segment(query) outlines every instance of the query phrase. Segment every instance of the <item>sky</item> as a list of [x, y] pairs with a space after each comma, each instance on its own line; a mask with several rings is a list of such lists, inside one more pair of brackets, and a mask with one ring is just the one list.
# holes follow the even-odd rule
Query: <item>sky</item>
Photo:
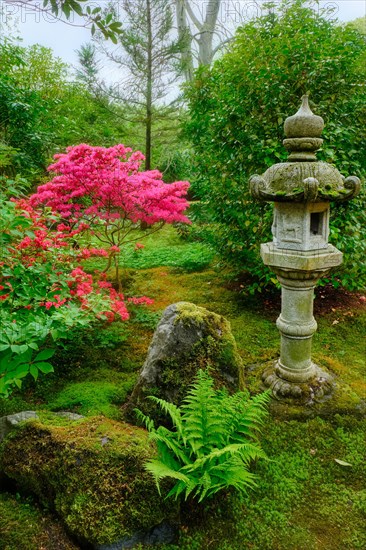
[[[64, 61], [75, 66], [77, 62], [77, 55], [75, 51], [83, 44], [90, 40], [90, 31], [82, 26], [80, 20], [77, 15], [73, 23], [80, 26], [75, 26], [56, 20], [46, 13], [38, 13], [25, 6], [15, 6], [10, 3], [16, 0], [0, 0], [3, 9], [0, 15], [0, 22], [9, 21], [17, 31], [16, 34], [22, 38], [22, 44], [26, 46], [36, 43], [52, 48], [56, 56], [60, 57]], [[220, 15], [221, 22], [225, 25], [235, 26], [251, 17], [260, 13], [262, 0], [222, 0]], [[366, 15], [366, 0], [328, 0], [319, 2], [321, 6], [335, 6], [335, 16], [342, 21], [348, 21]], [[196, 5], [197, 12], [203, 11], [207, 0], [192, 0], [191, 4]], [[113, 80], [113, 75], [108, 73], [113, 70], [106, 67], [104, 78]], [[102, 0], [94, 0], [93, 4], [102, 5]], [[42, 0], [31, 0], [37, 2], [42, 6]]]

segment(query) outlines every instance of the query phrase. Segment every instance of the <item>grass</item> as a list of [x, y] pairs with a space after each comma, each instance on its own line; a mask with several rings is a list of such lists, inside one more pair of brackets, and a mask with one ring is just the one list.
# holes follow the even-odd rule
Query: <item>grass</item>
[[[164, 545], [163, 550], [236, 550], [240, 549], [259, 550], [305, 549], [310, 550], [360, 550], [366, 547], [366, 420], [350, 416], [333, 415], [328, 418], [299, 421], [270, 418], [263, 431], [262, 440], [270, 460], [257, 465], [258, 488], [246, 496], [229, 495], [190, 513], [181, 527], [179, 545]], [[275, 322], [279, 312], [275, 307], [267, 308], [265, 299], [240, 294], [229, 285], [230, 273], [215, 267], [211, 251], [199, 243], [188, 243], [179, 239], [171, 227], [165, 227], [160, 234], [148, 237], [145, 249], [140, 252], [126, 251], [125, 294], [138, 296], [145, 295], [154, 299], [153, 306], [136, 308], [128, 324], [106, 325], [103, 329], [76, 336], [56, 353], [56, 373], [42, 377], [38, 383], [26, 382], [24, 390], [7, 401], [0, 401], [0, 415], [26, 409], [70, 410], [86, 415], [103, 414], [114, 419], [120, 418], [120, 407], [133, 386], [144, 361], [154, 330], [163, 310], [170, 304], [179, 301], [189, 301], [228, 317], [246, 369], [248, 387], [259, 386], [251, 366], [278, 357], [279, 337]], [[355, 308], [351, 310], [331, 311], [317, 317], [319, 328], [314, 338], [313, 357], [319, 364], [328, 368], [348, 384], [353, 397], [366, 398], [366, 371], [363, 339], [366, 327], [366, 312]], [[32, 531], [15, 506], [13, 515], [9, 501], [12, 497], [4, 493], [0, 497], [0, 511], [5, 505], [12, 531]], [[21, 544], [7, 543], [6, 550], [21, 548]], [[347, 462], [352, 466], [341, 466], [335, 459]], [[39, 525], [41, 516], [36, 515], [33, 523]], [[88, 262], [88, 269], [94, 269], [96, 264]]]
[[[141, 241], [145, 248], [135, 250], [135, 243], [127, 243], [123, 248], [119, 256], [119, 263], [123, 268], [140, 269], [146, 269], [164, 266], [190, 272], [197, 271], [207, 268], [213, 259], [214, 255], [211, 249], [203, 243], [193, 242], [186, 242], [180, 239], [174, 227], [170, 226], [166, 226], [157, 234], [147, 235], [142, 231], [136, 236], [136, 241]], [[95, 259], [84, 262], [88, 269], [103, 269], [106, 261]]]

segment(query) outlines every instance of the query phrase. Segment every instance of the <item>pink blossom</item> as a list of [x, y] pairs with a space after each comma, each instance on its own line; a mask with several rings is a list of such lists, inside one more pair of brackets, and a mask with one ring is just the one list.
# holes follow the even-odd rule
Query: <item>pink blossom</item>
[[45, 205], [62, 214], [64, 218], [73, 216], [78, 219], [84, 216], [96, 216], [106, 221], [116, 219], [127, 219], [134, 223], [143, 221], [150, 225], [159, 222], [190, 222], [183, 213], [189, 207], [185, 195], [190, 183], [182, 181], [167, 184], [162, 181], [162, 174], [157, 170], [139, 172], [140, 166], [144, 157], [139, 151], [135, 152], [121, 144], [109, 148], [97, 147], [82, 144], [77, 146], [67, 148], [67, 153], [55, 155], [56, 162], [49, 166], [48, 170], [56, 174], [52, 180], [38, 187], [37, 193], [31, 196], [29, 203], [31, 208], [40, 205]]
[[139, 298], [135, 297], [132, 297], [128, 298], [128, 302], [132, 303], [136, 305], [142, 305], [140, 304], [150, 305], [154, 303], [154, 300], [151, 299], [145, 296], [143, 296]]

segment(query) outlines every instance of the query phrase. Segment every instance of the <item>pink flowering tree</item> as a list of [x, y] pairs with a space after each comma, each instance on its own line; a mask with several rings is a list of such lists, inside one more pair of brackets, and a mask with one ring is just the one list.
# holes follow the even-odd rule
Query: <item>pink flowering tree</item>
[[[182, 222], [190, 223], [184, 212], [188, 206], [185, 196], [190, 183], [182, 181], [167, 184], [162, 181], [162, 175], [158, 170], [139, 171], [144, 157], [140, 151], [135, 152], [121, 144], [110, 148], [96, 147], [82, 144], [77, 146], [68, 148], [66, 153], [55, 155], [56, 162], [47, 169], [56, 174], [51, 181], [39, 187], [36, 194], [31, 196], [30, 203], [35, 207], [42, 205], [49, 207], [64, 218], [64, 227], [73, 230], [81, 224], [89, 228], [91, 234], [103, 245], [107, 261], [106, 271], [114, 262], [117, 282], [120, 286], [118, 255], [122, 246], [128, 242], [140, 240], [141, 236], [140, 227], [142, 222], [147, 229], [144, 233], [146, 235], [161, 228], [164, 223]], [[84, 250], [85, 259], [90, 253], [90, 248]]]

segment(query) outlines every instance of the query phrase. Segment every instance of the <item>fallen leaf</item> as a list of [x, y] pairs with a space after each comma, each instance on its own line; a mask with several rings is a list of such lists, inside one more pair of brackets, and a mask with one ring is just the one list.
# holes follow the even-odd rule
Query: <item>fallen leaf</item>
[[353, 465], [349, 463], [336, 458], [333, 460], [337, 463], [342, 466], [350, 467]]

